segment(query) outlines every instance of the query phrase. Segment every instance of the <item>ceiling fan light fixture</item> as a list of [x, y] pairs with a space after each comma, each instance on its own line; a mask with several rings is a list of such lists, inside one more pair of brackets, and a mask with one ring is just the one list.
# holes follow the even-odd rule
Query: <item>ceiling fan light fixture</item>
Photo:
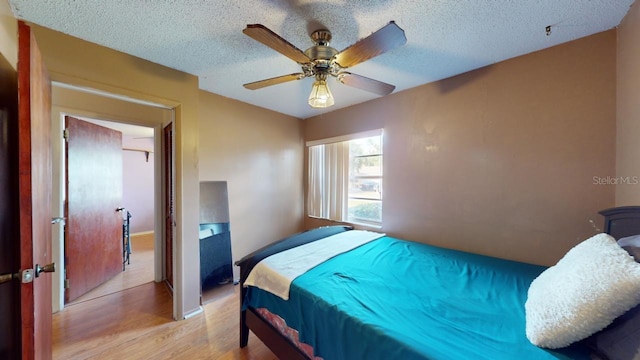
[[390, 21], [387, 25], [344, 49], [339, 51], [329, 46], [332, 36], [330, 31], [325, 29], [316, 30], [310, 35], [314, 44], [304, 52], [261, 24], [248, 24], [243, 33], [298, 63], [301, 67], [302, 72], [277, 77], [244, 84], [247, 89], [254, 90], [308, 77], [316, 77], [307, 103], [314, 108], [326, 108], [334, 105], [334, 99], [326, 81], [328, 76], [337, 77], [339, 82], [345, 85], [367, 91], [382, 96], [388, 95], [394, 90], [395, 86], [369, 78], [348, 72], [342, 71], [405, 44], [407, 40], [404, 32], [394, 21]]
[[311, 107], [316, 108], [325, 108], [334, 105], [334, 99], [326, 81], [326, 75], [321, 77], [319, 74], [313, 84], [311, 92], [308, 99], [308, 103]]

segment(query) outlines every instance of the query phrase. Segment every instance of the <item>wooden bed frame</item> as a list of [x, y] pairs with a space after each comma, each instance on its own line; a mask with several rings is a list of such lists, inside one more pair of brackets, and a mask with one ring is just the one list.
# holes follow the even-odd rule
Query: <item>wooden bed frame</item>
[[243, 348], [248, 345], [249, 329], [262, 340], [262, 341], [279, 359], [296, 360], [310, 360], [310, 358], [302, 351], [289, 339], [281, 334], [276, 328], [253, 309], [249, 307], [244, 309], [243, 303], [244, 303], [247, 289], [243, 286], [250, 272], [260, 259], [264, 258], [271, 254], [286, 250], [286, 249], [317, 240], [334, 234], [352, 229], [352, 227], [347, 225], [339, 225], [337, 226], [329, 226], [303, 232], [278, 241], [255, 251], [235, 263], [240, 269], [241, 302], [240, 309], [240, 347]]
[[[250, 264], [248, 269], [245, 263], [241, 260], [235, 263], [241, 267], [241, 298], [240, 321], [240, 348], [246, 347], [248, 343], [249, 329], [280, 359], [295, 360], [311, 360], [308, 356], [299, 349], [293, 342], [283, 335], [272, 325], [259, 314], [251, 307], [243, 308], [246, 291], [244, 284], [246, 277], [255, 264]], [[618, 239], [622, 237], [640, 234], [640, 206], [626, 206], [607, 209], [599, 212], [604, 218], [604, 232], [609, 234]]]
[[[249, 329], [280, 359], [303, 360], [312, 360], [304, 354], [294, 343], [282, 334], [251, 307], [245, 310], [241, 310], [240, 327], [240, 347], [246, 347], [248, 343]], [[244, 293], [244, 287], [242, 292]]]
[[624, 237], [640, 234], [640, 206], [624, 206], [622, 207], [615, 207], [600, 211], [599, 213], [604, 216], [604, 232], [612, 236], [617, 239]]

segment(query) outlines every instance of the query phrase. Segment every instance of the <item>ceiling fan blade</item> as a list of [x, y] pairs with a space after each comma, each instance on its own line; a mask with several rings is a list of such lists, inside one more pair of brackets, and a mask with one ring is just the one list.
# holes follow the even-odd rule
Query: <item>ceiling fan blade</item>
[[346, 85], [377, 94], [383, 96], [387, 95], [394, 91], [395, 86], [390, 84], [358, 75], [347, 72], [342, 72], [337, 75], [337, 80]]
[[403, 30], [393, 21], [379, 30], [353, 44], [342, 51], [335, 56], [335, 62], [344, 68], [351, 67], [381, 54], [385, 52], [405, 44], [407, 40]]
[[246, 88], [251, 90], [255, 90], [266, 87], [286, 82], [296, 80], [300, 80], [306, 76], [302, 73], [292, 73], [294, 74], [285, 75], [281, 76], [249, 83], [242, 85]]
[[243, 33], [286, 56], [298, 63], [302, 64], [310, 62], [310, 59], [299, 49], [266, 27], [260, 24], [248, 24]]

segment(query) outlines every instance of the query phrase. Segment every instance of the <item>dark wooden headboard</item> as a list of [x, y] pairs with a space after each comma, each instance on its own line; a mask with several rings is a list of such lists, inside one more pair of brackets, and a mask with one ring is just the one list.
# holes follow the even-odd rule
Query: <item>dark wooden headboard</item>
[[603, 210], [598, 212], [605, 217], [604, 224], [604, 231], [617, 239], [628, 236], [636, 235], [640, 234], [640, 206], [625, 206], [621, 207], [616, 207]]

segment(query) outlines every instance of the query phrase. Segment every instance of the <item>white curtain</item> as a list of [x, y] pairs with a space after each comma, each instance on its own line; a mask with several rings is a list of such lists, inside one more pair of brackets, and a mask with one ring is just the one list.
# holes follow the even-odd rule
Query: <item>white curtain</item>
[[308, 163], [308, 179], [307, 210], [309, 216], [320, 217], [324, 217], [323, 214], [322, 200], [324, 171], [324, 145], [317, 145], [308, 147], [309, 160]]
[[308, 200], [308, 211], [309, 215], [338, 221], [342, 221], [346, 217], [349, 179], [348, 180], [349, 164], [349, 145], [347, 141], [333, 143], [313, 146], [309, 146], [309, 177]]

